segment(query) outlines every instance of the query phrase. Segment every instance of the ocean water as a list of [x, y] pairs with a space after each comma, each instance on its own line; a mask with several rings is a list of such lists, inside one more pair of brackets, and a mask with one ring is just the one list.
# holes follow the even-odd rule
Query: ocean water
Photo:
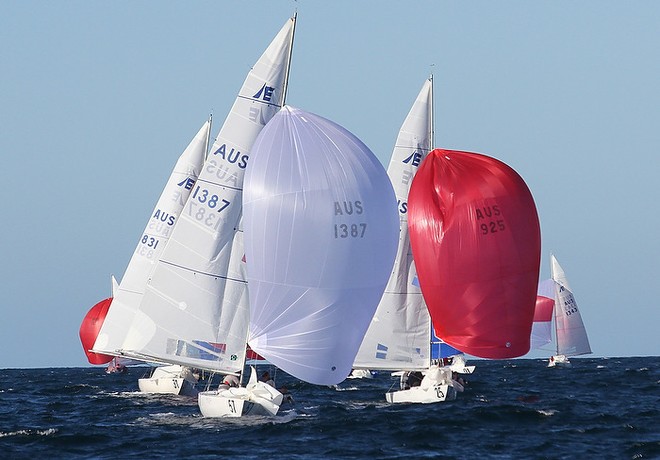
[[572, 368], [548, 369], [542, 360], [523, 359], [504, 361], [470, 360], [477, 368], [466, 389], [455, 401], [428, 405], [387, 404], [383, 394], [399, 381], [384, 372], [373, 379], [347, 380], [333, 388], [303, 383], [278, 370], [275, 383], [289, 387], [295, 403], [283, 407], [277, 417], [247, 417], [240, 419], [206, 419], [200, 415], [195, 398], [145, 395], [137, 392], [137, 380], [145, 370], [133, 367], [126, 375], [108, 375], [100, 368], [0, 369], [0, 458], [138, 458], [327, 459], [470, 458], [519, 459], [660, 459], [660, 357], [574, 359]]

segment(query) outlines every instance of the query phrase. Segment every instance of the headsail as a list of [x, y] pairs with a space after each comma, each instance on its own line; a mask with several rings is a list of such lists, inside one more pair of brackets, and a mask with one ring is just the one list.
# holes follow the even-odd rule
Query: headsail
[[164, 249], [185, 202], [202, 168], [208, 147], [211, 124], [210, 118], [202, 126], [178, 159], [140, 238], [122, 279], [118, 285], [113, 276], [113, 300], [105, 320], [93, 345], [95, 351], [116, 355], [127, 337], [128, 330], [127, 325], [131, 323], [139, 306], [155, 263]]
[[475, 153], [436, 149], [427, 156], [413, 180], [409, 198], [409, 223], [411, 243], [422, 291], [437, 335], [454, 348], [478, 357], [498, 359], [521, 356], [529, 351], [530, 339], [540, 264], [540, 226], [533, 198], [525, 183], [515, 171], [498, 160]]
[[[140, 236], [137, 247], [126, 268], [121, 284], [112, 276], [112, 296], [104, 307], [103, 316], [95, 326], [96, 335], [87, 337], [88, 343], [85, 352], [88, 356], [91, 349], [100, 354], [115, 355], [126, 337], [126, 325], [131, 322], [139, 305], [155, 261], [167, 243], [170, 233], [188, 195], [202, 167], [208, 146], [211, 123], [210, 118], [202, 126], [178, 159], [143, 232]], [[83, 322], [88, 320], [91, 310]], [[94, 364], [104, 364], [109, 360]]]
[[335, 384], [344, 380], [350, 373], [355, 356], [387, 282], [395, 256], [399, 226], [393, 190], [384, 168], [373, 154], [360, 140], [340, 126], [315, 114], [286, 106], [269, 123], [255, 142], [245, 180], [244, 204], [245, 220], [245, 241], [251, 309], [249, 343], [251, 348], [273, 364], [301, 380], [317, 384]]
[[241, 222], [242, 210], [243, 176], [254, 140], [263, 127], [282, 105], [290, 60], [295, 18], [290, 18], [248, 74], [235, 102], [219, 133], [170, 239], [157, 264], [131, 329], [129, 337], [122, 346], [122, 352], [129, 356], [211, 370], [237, 372], [243, 369], [249, 316]]
[[144, 294], [146, 286], [155, 264], [167, 243], [185, 202], [201, 170], [208, 147], [211, 121], [209, 120], [204, 123], [177, 161], [173, 170], [143, 232], [140, 236], [137, 247], [130, 260], [121, 282], [117, 284], [113, 276], [113, 299], [97, 338], [93, 343], [95, 351], [116, 355], [126, 339], [129, 325], [133, 319]]
[[430, 360], [430, 317], [419, 286], [411, 249], [408, 230], [408, 195], [412, 180], [419, 166], [431, 149], [433, 89], [431, 77], [425, 82], [400, 129], [387, 171], [396, 194], [400, 224], [398, 248], [394, 265], [389, 281], [355, 359], [354, 367], [372, 369], [421, 369], [428, 368]]
[[567, 356], [573, 356], [592, 353], [584, 324], [581, 315], [565, 274], [555, 257], [551, 255], [551, 276], [554, 283], [555, 307], [555, 316], [557, 339], [557, 353]]

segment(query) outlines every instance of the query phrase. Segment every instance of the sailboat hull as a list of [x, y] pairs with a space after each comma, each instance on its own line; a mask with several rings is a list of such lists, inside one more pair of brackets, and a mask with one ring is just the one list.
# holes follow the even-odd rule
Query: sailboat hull
[[[452, 374], [449, 368], [443, 367], [431, 366], [425, 373], [419, 385], [393, 392], [386, 393], [386, 401], [392, 403], [418, 403], [427, 404], [439, 402], [456, 400], [457, 391], [463, 391], [462, 386], [451, 379]], [[402, 388], [404, 379], [402, 375]], [[410, 381], [407, 377], [405, 381]]]
[[548, 367], [571, 367], [571, 363], [566, 355], [560, 354], [561, 355], [556, 355], [552, 356], [549, 360]]
[[151, 377], [138, 379], [138, 384], [140, 391], [144, 393], [196, 396], [198, 392], [196, 388], [197, 380], [189, 368], [177, 365], [172, 365], [168, 366], [163, 366], [155, 368]]
[[283, 395], [276, 389], [262, 382], [258, 382], [253, 385], [248, 385], [248, 388], [242, 387], [211, 391], [206, 391], [198, 393], [198, 404], [203, 417], [225, 418], [229, 417], [233, 418], [247, 415], [276, 416], [283, 399]]
[[139, 390], [144, 393], [159, 394], [167, 394], [193, 396], [197, 395], [197, 390], [192, 384], [181, 377], [182, 378], [147, 378], [139, 379], [138, 382]]
[[456, 399], [456, 390], [452, 385], [446, 384], [435, 384], [427, 388], [415, 387], [409, 389], [386, 393], [386, 401], [390, 403], [419, 403], [426, 404], [447, 401], [451, 401]]

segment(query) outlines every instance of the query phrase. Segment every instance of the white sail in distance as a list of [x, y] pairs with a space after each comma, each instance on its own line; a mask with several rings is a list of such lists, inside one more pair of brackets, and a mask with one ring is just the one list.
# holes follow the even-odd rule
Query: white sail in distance
[[283, 106], [292, 48], [295, 18], [290, 18], [250, 71], [218, 135], [168, 244], [158, 262], [127, 339], [122, 348], [123, 354], [153, 361], [226, 372], [238, 372], [243, 369], [249, 314], [242, 233], [241, 229], [243, 180], [253, 142], [266, 123]]
[[592, 353], [585, 327], [575, 299], [563, 269], [559, 264], [556, 258], [552, 254], [551, 259], [551, 277], [555, 284], [555, 317], [557, 349], [557, 353], [568, 357]]

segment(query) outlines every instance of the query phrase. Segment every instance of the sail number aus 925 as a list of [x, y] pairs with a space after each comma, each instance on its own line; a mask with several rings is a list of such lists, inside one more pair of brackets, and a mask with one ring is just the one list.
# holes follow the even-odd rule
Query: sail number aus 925
[[357, 224], [334, 224], [334, 238], [363, 238], [366, 232], [367, 224], [365, 223], [361, 223]]
[[480, 230], [481, 234], [485, 235], [491, 233], [503, 232], [506, 228], [505, 223], [503, 219], [499, 219], [495, 221], [490, 221], [487, 223], [480, 223]]

